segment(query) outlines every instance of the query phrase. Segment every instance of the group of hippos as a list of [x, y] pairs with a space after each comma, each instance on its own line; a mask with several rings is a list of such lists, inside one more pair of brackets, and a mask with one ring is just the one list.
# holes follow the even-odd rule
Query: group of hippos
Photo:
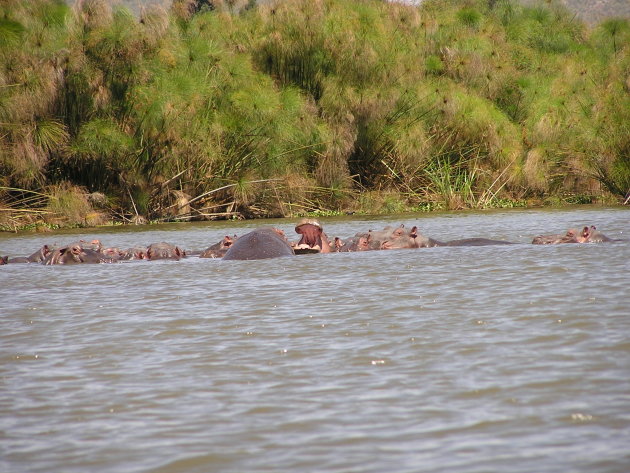
[[[397, 227], [387, 227], [382, 230], [362, 232], [344, 240], [337, 237], [330, 241], [326, 235], [320, 222], [315, 219], [305, 218], [298, 223], [294, 230], [301, 238], [296, 242], [290, 242], [282, 230], [274, 228], [262, 228], [256, 229], [242, 236], [226, 236], [219, 242], [200, 252], [187, 252], [179, 247], [165, 242], [152, 244], [147, 247], [136, 247], [123, 250], [118, 248], [104, 247], [99, 240], [86, 241], [82, 240], [57, 248], [45, 245], [30, 256], [24, 257], [0, 257], [0, 265], [15, 263], [38, 263], [46, 265], [92, 263], [111, 263], [128, 260], [154, 260], [165, 259], [178, 260], [187, 256], [197, 256], [201, 258], [221, 258], [225, 260], [253, 260], [312, 253], [348, 252], [378, 250], [425, 248], [444, 246], [477, 246], [514, 244], [508, 241], [479, 238], [471, 238], [443, 242], [422, 235], [416, 226], [407, 229], [403, 224]], [[532, 244], [592, 243], [616, 241], [607, 237], [593, 226], [585, 226], [582, 230], [570, 229], [563, 235], [541, 235], [533, 239]]]

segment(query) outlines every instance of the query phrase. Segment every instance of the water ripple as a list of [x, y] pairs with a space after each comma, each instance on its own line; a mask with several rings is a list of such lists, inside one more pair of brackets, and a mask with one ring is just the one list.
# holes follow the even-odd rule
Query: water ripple
[[[625, 472], [630, 461], [630, 351], [627, 280], [630, 257], [630, 244], [537, 247], [528, 244], [533, 234], [560, 232], [581, 222], [594, 223], [613, 236], [627, 233], [628, 210], [512, 212], [412, 216], [427, 233], [442, 240], [475, 236], [516, 240], [520, 244], [506, 247], [447, 248], [325, 255], [248, 262], [190, 259], [175, 263], [136, 263], [82, 267], [7, 266], [0, 269], [0, 413], [0, 470], [10, 472], [270, 472], [514, 472]], [[141, 232], [106, 232], [96, 237], [120, 246], [166, 240], [196, 249], [254, 225], [249, 222], [240, 227], [196, 225]], [[394, 219], [363, 219], [327, 221], [328, 234], [346, 236], [365, 226], [380, 228]], [[21, 254], [38, 246], [47, 235], [0, 238], [4, 253]], [[278, 224], [289, 233], [292, 226], [281, 220]]]

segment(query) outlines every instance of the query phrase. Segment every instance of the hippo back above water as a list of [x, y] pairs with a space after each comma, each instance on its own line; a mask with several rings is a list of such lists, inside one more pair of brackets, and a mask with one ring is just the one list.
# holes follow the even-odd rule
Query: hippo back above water
[[244, 235], [235, 240], [223, 257], [224, 260], [247, 260], [264, 259], [288, 256], [294, 256], [294, 251], [280, 231], [272, 228], [260, 228]]

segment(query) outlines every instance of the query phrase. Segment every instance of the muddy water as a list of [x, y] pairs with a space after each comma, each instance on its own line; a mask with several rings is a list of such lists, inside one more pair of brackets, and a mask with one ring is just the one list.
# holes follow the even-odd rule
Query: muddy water
[[[569, 210], [408, 215], [387, 219], [323, 219], [330, 237], [395, 223], [418, 224], [425, 234], [444, 240], [475, 236], [515, 241], [513, 246], [408, 250], [307, 256], [250, 262], [190, 259], [182, 261], [58, 267], [11, 265], [0, 267], [0, 472], [235, 472], [627, 472], [630, 460], [630, 243], [536, 246], [528, 244], [537, 233], [562, 233], [569, 227], [594, 224], [612, 238], [630, 238], [630, 212], [626, 209]], [[0, 235], [0, 254], [28, 255], [44, 243], [67, 243], [81, 237], [100, 238], [105, 244], [129, 247], [165, 240], [190, 249], [203, 249], [226, 234], [242, 234], [260, 222], [203, 224], [23, 236]], [[292, 221], [272, 222], [292, 235]]]

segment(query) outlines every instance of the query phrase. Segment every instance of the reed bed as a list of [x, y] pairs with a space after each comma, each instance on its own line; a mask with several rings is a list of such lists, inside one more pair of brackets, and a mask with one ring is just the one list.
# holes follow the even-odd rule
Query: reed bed
[[[81, 0], [71, 7], [61, 0], [7, 1], [0, 5], [0, 177], [3, 207], [10, 229], [54, 213], [59, 224], [87, 225], [110, 220], [151, 221], [280, 216], [350, 212], [386, 212], [422, 208], [475, 208], [551, 200], [567, 195], [625, 203], [630, 191], [630, 29], [628, 18], [615, 18], [587, 27], [555, 1], [524, 5], [512, 0], [426, 0], [419, 6], [373, 0], [276, 0], [268, 2], [208, 2], [176, 0], [170, 8], [146, 7], [138, 17], [103, 0]], [[101, 204], [90, 201], [89, 195], [102, 195]]]

